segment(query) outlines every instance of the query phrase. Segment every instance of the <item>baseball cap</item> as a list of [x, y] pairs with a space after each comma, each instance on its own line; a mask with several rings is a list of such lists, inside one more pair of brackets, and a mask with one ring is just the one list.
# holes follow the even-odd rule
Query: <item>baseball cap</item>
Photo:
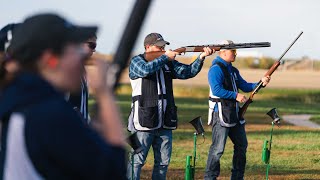
[[19, 61], [24, 61], [39, 57], [43, 51], [48, 49], [57, 50], [61, 50], [68, 43], [79, 43], [83, 42], [92, 37], [96, 35], [97, 27], [95, 26], [78, 26], [73, 24], [62, 17], [55, 14], [46, 13], [48, 14], [39, 14], [29, 17], [18, 27], [14, 31], [14, 35], [8, 50], [12, 56]]
[[0, 52], [5, 52], [10, 44], [13, 34], [13, 30], [20, 24], [10, 23], [3, 27], [0, 31]]
[[[231, 45], [235, 43], [231, 40], [223, 40], [219, 43], [222, 44], [227, 45]], [[222, 47], [220, 51], [225, 50], [233, 50], [231, 49], [224, 49]]]
[[159, 46], [169, 45], [170, 43], [164, 40], [162, 36], [158, 33], [152, 33], [148, 34], [145, 38], [144, 42], [144, 46], [148, 45], [152, 45]]

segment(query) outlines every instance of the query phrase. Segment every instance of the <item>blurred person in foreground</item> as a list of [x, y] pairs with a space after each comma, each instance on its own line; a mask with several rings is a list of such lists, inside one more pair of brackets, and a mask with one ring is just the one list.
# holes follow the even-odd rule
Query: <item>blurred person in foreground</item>
[[19, 64], [19, 72], [3, 90], [3, 97], [0, 102], [0, 118], [3, 124], [1, 136], [0, 178], [5, 179], [108, 179], [125, 179], [125, 160], [124, 139], [120, 117], [111, 91], [106, 84], [106, 65], [101, 61], [97, 60], [97, 69], [90, 77], [94, 78], [92, 85], [96, 93], [96, 99], [100, 109], [99, 114], [102, 130], [100, 135], [81, 122], [81, 118], [69, 103], [65, 101], [64, 96], [66, 92], [73, 92], [79, 90], [80, 78], [83, 74], [83, 64], [87, 53], [81, 44], [96, 33], [97, 27], [75, 26], [58, 15], [52, 14], [39, 14], [27, 18], [16, 30], [8, 51]]
[[[245, 129], [245, 120], [238, 119], [239, 103], [245, 103], [247, 99], [242, 93], [238, 92], [238, 88], [245, 92], [251, 92], [258, 83], [247, 83], [241, 76], [238, 69], [232, 66], [232, 64], [236, 59], [237, 54], [235, 49], [221, 49], [218, 56], [214, 59], [208, 73], [208, 78], [210, 90], [209, 95], [209, 107], [208, 124], [212, 126], [212, 143], [210, 147], [207, 162], [204, 179], [209, 180], [214, 180], [220, 175], [220, 159], [223, 154], [228, 135], [234, 145], [233, 160], [231, 180], [244, 179], [244, 175], [246, 162], [246, 152], [248, 144]], [[266, 76], [261, 79], [264, 87], [270, 82], [270, 76]], [[233, 44], [233, 41], [229, 40], [225, 40], [220, 44]]]
[[[128, 122], [128, 130], [132, 132], [137, 132], [137, 136], [144, 150], [139, 153], [134, 155], [134, 179], [140, 179], [141, 169], [145, 163], [151, 145], [154, 153], [154, 163], [152, 177], [153, 180], [161, 180], [166, 179], [166, 175], [170, 161], [172, 149], [172, 130], [177, 129], [177, 108], [174, 101], [172, 79], [188, 79], [196, 76], [200, 71], [206, 57], [215, 52], [209, 48], [203, 48], [204, 52], [201, 53], [194, 62], [189, 65], [183, 64], [175, 60], [175, 56], [179, 53], [169, 50], [162, 55], [149, 62], [145, 60], [143, 53], [132, 58], [129, 69], [129, 75], [132, 88], [132, 110]], [[151, 33], [145, 37], [144, 43], [145, 53], [160, 51], [164, 51], [165, 47], [169, 42], [165, 41], [161, 35], [157, 33]], [[131, 179], [131, 165], [129, 162], [127, 174], [129, 179]]]

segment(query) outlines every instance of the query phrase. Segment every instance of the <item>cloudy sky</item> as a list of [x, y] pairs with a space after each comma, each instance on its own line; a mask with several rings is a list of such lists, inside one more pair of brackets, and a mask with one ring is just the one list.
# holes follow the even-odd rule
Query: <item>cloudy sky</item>
[[[154, 0], [148, 14], [135, 46], [134, 53], [138, 53], [143, 52], [143, 40], [146, 35], [151, 32], [158, 32], [162, 34], [165, 39], [171, 43], [168, 48], [175, 49], [182, 46], [199, 44], [214, 44], [219, 42], [224, 39], [231, 39], [238, 43], [251, 42], [271, 42], [271, 48], [255, 49], [253, 51], [258, 51], [264, 55], [278, 58], [298, 34], [302, 31], [305, 31], [299, 40], [287, 54], [285, 58], [299, 58], [303, 56], [308, 56], [315, 59], [320, 59], [320, 24], [318, 20], [320, 16], [320, 1], [314, 0], [270, 0], [266, 1], [248, 0], [230, 0], [226, 1], [208, 0]], [[98, 51], [105, 53], [114, 53], [119, 41], [134, 3], [134, 0], [59, 0], [2, 0], [0, 21], [0, 27], [12, 22], [20, 22], [28, 16], [40, 12], [56, 12], [76, 23], [83, 24], [97, 24], [100, 28], [98, 36]]]

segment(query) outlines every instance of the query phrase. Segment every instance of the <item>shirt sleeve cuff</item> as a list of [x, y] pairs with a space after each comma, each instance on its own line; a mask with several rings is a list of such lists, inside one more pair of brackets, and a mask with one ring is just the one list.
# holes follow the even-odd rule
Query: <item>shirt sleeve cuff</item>
[[233, 93], [233, 98], [236, 99], [238, 93], [236, 92]]
[[164, 54], [159, 57], [159, 58], [165, 62], [168, 62], [169, 61], [169, 57], [166, 55]]
[[200, 54], [197, 58], [197, 60], [198, 60], [202, 63], [203, 63], [206, 57], [203, 59], [200, 58]]

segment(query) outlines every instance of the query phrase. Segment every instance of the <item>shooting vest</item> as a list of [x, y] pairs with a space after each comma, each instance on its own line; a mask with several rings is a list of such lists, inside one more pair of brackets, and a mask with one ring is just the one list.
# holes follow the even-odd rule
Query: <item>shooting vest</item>
[[[172, 85], [172, 79], [175, 78], [173, 71], [173, 65], [171, 61], [163, 67], [158, 71], [143, 78], [139, 78], [134, 80], [130, 79], [131, 84], [132, 88], [132, 99], [131, 112], [129, 116], [129, 123], [133, 123], [133, 126], [136, 130], [145, 131], [157, 129], [162, 127], [166, 129], [172, 129], [172, 130], [177, 128], [177, 108], [174, 101]], [[143, 58], [143, 55], [138, 55]]]
[[[234, 99], [223, 99], [219, 97], [212, 94], [211, 88], [210, 86], [209, 103], [208, 125], [211, 125], [215, 106], [217, 105], [219, 118], [221, 126], [228, 127], [232, 127], [236, 125], [239, 121], [238, 115], [239, 107], [238, 102]], [[236, 70], [233, 66], [232, 69], [232, 73], [229, 73], [229, 72], [226, 66], [220, 62], [215, 63], [220, 67], [224, 75], [224, 77], [223, 88], [230, 91], [238, 92], [238, 88], [237, 87], [238, 83], [238, 79], [236, 73], [235, 74]], [[239, 123], [244, 123], [244, 121]]]
[[88, 88], [87, 81], [85, 76], [82, 76], [81, 79], [81, 92], [69, 94], [69, 97], [66, 97], [67, 101], [70, 102], [73, 106], [73, 107], [79, 114], [81, 116], [84, 123], [87, 124], [89, 123], [90, 119], [88, 107], [88, 99], [89, 93]]

